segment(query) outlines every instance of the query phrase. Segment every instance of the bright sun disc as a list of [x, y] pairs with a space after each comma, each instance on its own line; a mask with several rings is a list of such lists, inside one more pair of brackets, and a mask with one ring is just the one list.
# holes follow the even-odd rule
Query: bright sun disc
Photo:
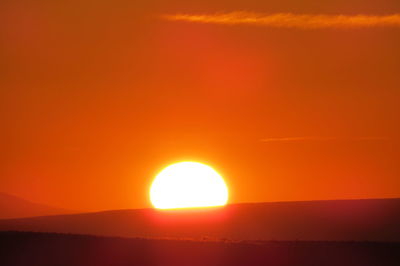
[[180, 162], [167, 167], [158, 174], [152, 184], [150, 190], [150, 198], [154, 208], [163, 209], [189, 208], [202, 207], [221, 206], [226, 204], [228, 200], [228, 189], [222, 177], [215, 170], [208, 166], [200, 163], [192, 162]]

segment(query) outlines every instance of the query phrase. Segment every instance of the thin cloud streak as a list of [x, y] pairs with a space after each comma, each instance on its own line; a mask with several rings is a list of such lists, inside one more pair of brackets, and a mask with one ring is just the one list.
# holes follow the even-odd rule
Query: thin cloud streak
[[246, 12], [232, 12], [230, 13], [202, 14], [197, 15], [193, 14], [184, 14], [166, 15], [162, 16], [164, 19], [172, 21], [183, 21], [197, 23], [222, 24], [225, 25], [251, 25], [275, 28], [315, 29], [338, 28], [361, 28], [384, 27], [391, 27], [400, 28], [400, 14], [384, 15], [327, 15], [321, 14], [315, 15], [284, 13], [266, 14]]
[[328, 141], [387, 141], [391, 139], [384, 137], [367, 137], [349, 138], [329, 137], [288, 137], [286, 138], [268, 138], [262, 139], [259, 141], [268, 143], [275, 142], [298, 142], [311, 141], [315, 141], [319, 142], [319, 141], [323, 142]]

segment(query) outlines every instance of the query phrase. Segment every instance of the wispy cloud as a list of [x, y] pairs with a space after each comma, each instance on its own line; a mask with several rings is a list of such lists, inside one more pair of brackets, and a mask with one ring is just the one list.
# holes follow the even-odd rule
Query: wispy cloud
[[284, 138], [269, 138], [261, 139], [261, 142], [267, 142], [265, 143], [274, 142], [295, 142], [314, 141], [318, 142], [321, 141], [321, 142], [328, 141], [388, 141], [389, 139], [390, 138], [382, 137], [357, 137], [349, 138], [329, 137], [288, 137]]
[[236, 25], [241, 24], [248, 25], [252, 25], [277, 28], [317, 29], [334, 28], [360, 28], [383, 27], [393, 27], [400, 28], [400, 14], [384, 15], [348, 15], [302, 14], [284, 13], [266, 14], [246, 12], [233, 12], [229, 13], [203, 14], [186, 14], [164, 15], [162, 18], [173, 21], [182, 21], [198, 23], [208, 23], [213, 24]]

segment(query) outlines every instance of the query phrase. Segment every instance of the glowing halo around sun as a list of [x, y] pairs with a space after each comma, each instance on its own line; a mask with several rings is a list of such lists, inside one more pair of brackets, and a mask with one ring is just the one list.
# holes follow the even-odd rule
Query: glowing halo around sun
[[221, 175], [212, 168], [204, 164], [195, 162], [180, 162], [171, 165], [162, 170], [156, 177], [151, 186], [150, 191], [150, 198], [154, 207], [158, 209], [169, 209], [190, 208], [209, 207], [226, 205], [228, 198], [228, 189]]

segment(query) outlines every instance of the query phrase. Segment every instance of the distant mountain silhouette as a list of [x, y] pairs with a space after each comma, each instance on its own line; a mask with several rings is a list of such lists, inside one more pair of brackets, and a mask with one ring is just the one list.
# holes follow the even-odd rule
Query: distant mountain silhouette
[[172, 211], [161, 211], [150, 209], [108, 211], [104, 212], [20, 219], [0, 220], [0, 230], [34, 231], [88, 234], [108, 236], [172, 238], [191, 238], [198, 239], [202, 238], [244, 240], [302, 240], [343, 241], [400, 241], [400, 199], [370, 199], [366, 200], [347, 200], [267, 203], [237, 204], [219, 208]]
[[300, 241], [286, 242], [259, 242], [255, 243], [243, 242], [238, 243], [226, 242], [205, 242], [165, 240], [109, 238], [80, 235], [73, 235], [34, 233], [0, 232], [0, 264], [10, 266], [85, 266], [89, 265], [104, 266], [127, 266], [131, 265], [152, 266], [244, 266], [259, 266], [263, 265], [274, 266], [379, 266], [400, 266], [400, 243], [348, 242], [304, 242]]
[[36, 203], [20, 198], [16, 196], [0, 192], [0, 219], [19, 218], [26, 217], [54, 215], [71, 213], [73, 212], [63, 209]]

